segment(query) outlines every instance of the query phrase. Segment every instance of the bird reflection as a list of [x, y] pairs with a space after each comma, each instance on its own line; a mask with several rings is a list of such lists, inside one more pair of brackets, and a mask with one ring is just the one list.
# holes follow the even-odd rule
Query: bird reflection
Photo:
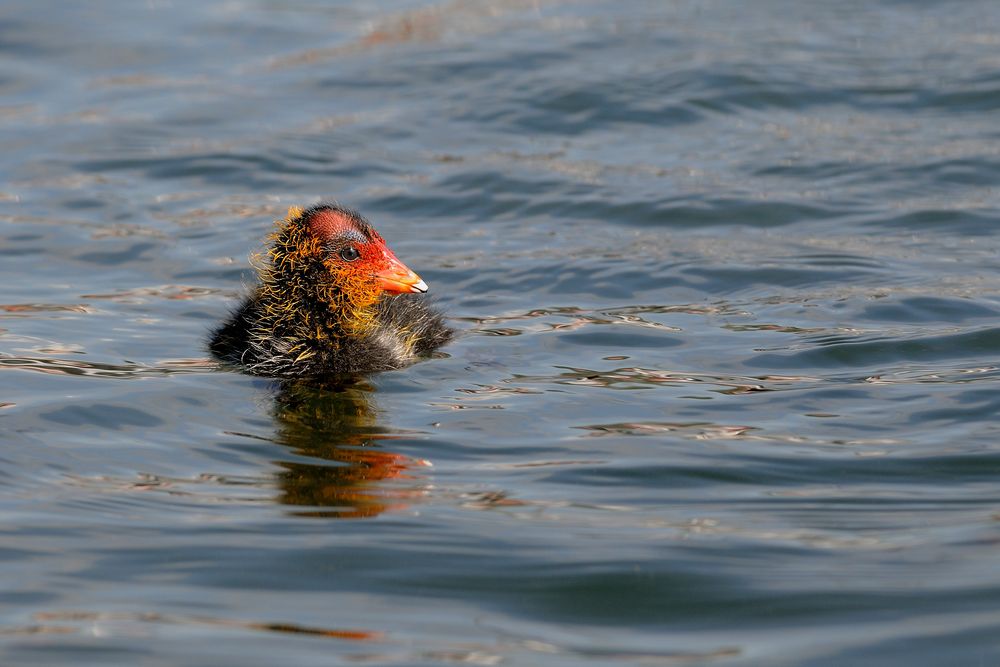
[[[378, 425], [372, 386], [364, 382], [322, 386], [288, 382], [282, 385], [275, 402], [274, 415], [278, 426], [277, 441], [291, 448], [295, 453], [322, 461], [317, 463], [301, 462], [281, 462], [279, 502], [304, 508], [294, 513], [298, 515], [337, 518], [372, 518], [388, 510], [402, 509], [424, 492], [419, 479], [412, 471], [431, 464], [383, 449], [383, 443], [397, 437]], [[389, 480], [413, 480], [408, 484], [392, 484]]]

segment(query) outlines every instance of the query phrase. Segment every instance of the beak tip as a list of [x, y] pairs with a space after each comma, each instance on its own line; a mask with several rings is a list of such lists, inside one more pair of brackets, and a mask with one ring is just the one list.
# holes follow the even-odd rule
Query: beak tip
[[428, 290], [428, 285], [422, 280], [418, 280], [420, 281], [411, 285], [411, 290], [416, 293], [426, 293]]

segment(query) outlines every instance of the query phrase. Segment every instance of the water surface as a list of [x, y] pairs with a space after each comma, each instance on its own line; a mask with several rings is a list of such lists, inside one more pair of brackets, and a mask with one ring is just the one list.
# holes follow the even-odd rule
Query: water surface
[[[677, 665], [995, 664], [1000, 661], [1000, 525], [1000, 298], [996, 286], [1000, 8], [989, 2], [604, 2], [290, 2], [40, 4], [14, 0], [0, 9], [0, 465], [1, 650], [4, 664], [129, 665]], [[246, 258], [287, 208], [328, 198], [357, 207], [371, 218], [404, 262], [421, 274], [462, 335], [438, 358], [345, 387], [281, 384], [220, 369], [205, 356], [204, 339], [253, 278]]]

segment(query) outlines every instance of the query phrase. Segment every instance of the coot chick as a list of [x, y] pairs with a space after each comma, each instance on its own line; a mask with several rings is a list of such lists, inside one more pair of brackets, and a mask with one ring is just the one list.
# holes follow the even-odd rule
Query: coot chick
[[398, 259], [375, 229], [358, 212], [335, 205], [324, 204], [305, 210], [293, 206], [269, 237], [270, 247], [255, 261], [259, 282], [226, 323], [213, 332], [209, 346], [214, 356], [256, 375], [291, 378], [371, 373], [405, 367], [449, 341], [454, 336], [441, 315], [430, 307], [423, 295], [428, 285]]

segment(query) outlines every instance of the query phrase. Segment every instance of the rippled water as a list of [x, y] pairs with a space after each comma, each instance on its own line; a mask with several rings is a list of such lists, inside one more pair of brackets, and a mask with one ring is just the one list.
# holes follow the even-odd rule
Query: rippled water
[[[11, 0], [0, 9], [0, 509], [2, 513], [0, 639], [4, 664], [753, 665], [1000, 664], [1000, 445], [1000, 295], [997, 290], [1000, 69], [1000, 7], [991, 2], [547, 2], [540, 0], [347, 3], [296, 1], [40, 3]], [[440, 358], [339, 389], [280, 384], [221, 370], [205, 356], [204, 338], [252, 278], [246, 258], [286, 207], [330, 197], [362, 209], [426, 282], [462, 333]]]

